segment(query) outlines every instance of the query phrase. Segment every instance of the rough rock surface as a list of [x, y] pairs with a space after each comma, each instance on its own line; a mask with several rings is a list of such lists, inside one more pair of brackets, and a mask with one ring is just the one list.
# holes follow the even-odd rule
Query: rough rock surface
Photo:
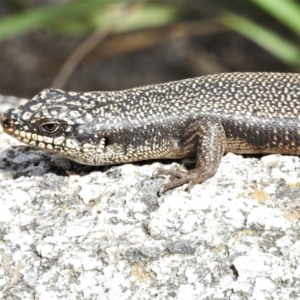
[[[256, 299], [299, 299], [300, 287], [300, 180], [300, 162], [298, 157], [292, 156], [271, 155], [260, 158], [245, 158], [230, 153], [224, 156], [217, 174], [203, 184], [195, 186], [190, 193], [184, 191], [185, 186], [173, 190], [158, 198], [156, 193], [163, 179], [155, 180], [150, 176], [161, 163], [153, 162], [115, 166], [108, 168], [83, 166], [21, 145], [0, 130], [0, 299], [102, 299]], [[0, 99], [0, 113], [9, 107], [7, 97]], [[164, 165], [171, 168], [182, 167], [176, 161]]]

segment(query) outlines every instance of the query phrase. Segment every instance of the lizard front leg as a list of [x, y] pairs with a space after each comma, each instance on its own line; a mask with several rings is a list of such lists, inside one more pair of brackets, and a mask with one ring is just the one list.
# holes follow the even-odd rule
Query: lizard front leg
[[159, 177], [163, 175], [170, 175], [169, 182], [163, 184], [159, 191], [160, 195], [168, 190], [182, 185], [183, 184], [188, 183], [187, 190], [190, 190], [195, 184], [200, 183], [213, 176], [216, 172], [226, 147], [226, 138], [224, 129], [221, 123], [217, 120], [208, 117], [204, 117], [196, 121], [189, 126], [184, 134], [182, 147], [187, 147], [192, 143], [196, 149], [196, 168], [189, 171], [182, 171], [168, 170], [160, 168], [153, 173], [154, 177]]

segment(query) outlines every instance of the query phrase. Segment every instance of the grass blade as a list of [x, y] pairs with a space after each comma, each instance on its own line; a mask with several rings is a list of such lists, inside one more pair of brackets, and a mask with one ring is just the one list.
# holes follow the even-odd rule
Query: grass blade
[[278, 35], [272, 31], [261, 26], [243, 17], [237, 15], [231, 14], [227, 14], [219, 19], [221, 23], [234, 30], [242, 34], [250, 39], [286, 63], [295, 67], [300, 71], [300, 49], [288, 40]]
[[298, 35], [300, 35], [300, 6], [297, 2], [289, 0], [279, 0], [275, 1], [265, 0], [253, 0], [256, 4], [272, 15]]

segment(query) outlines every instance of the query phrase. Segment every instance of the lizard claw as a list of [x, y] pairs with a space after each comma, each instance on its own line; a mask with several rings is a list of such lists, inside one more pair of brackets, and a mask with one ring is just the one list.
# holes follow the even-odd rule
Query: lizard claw
[[162, 184], [157, 193], [157, 194], [160, 198], [167, 190], [165, 186], [165, 184]]
[[155, 170], [152, 176], [154, 178], [162, 177], [166, 176], [170, 176], [169, 181], [163, 184], [162, 185], [158, 192], [158, 196], [160, 196], [166, 192], [168, 190], [181, 185], [176, 182], [186, 175], [187, 172], [186, 171], [174, 170], [159, 168]]
[[205, 180], [201, 173], [199, 170], [195, 171], [195, 170], [188, 171], [174, 170], [167, 170], [162, 168], [158, 168], [153, 174], [153, 178], [161, 177], [165, 175], [169, 175], [170, 177], [168, 182], [164, 183], [161, 187], [158, 192], [159, 197], [160, 196], [169, 190], [177, 187], [182, 185], [186, 183], [188, 183], [187, 189], [185, 190], [189, 192], [195, 185], [204, 181]]
[[187, 193], [188, 192], [192, 191], [191, 190], [195, 185], [204, 181], [202, 176], [199, 176], [195, 178], [189, 180], [188, 185], [186, 188]]

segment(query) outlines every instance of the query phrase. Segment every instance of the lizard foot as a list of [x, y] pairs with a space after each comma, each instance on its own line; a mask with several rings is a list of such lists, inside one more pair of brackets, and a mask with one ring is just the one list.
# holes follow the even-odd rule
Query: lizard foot
[[169, 180], [168, 182], [163, 184], [159, 190], [158, 193], [159, 197], [160, 196], [168, 190], [175, 188], [182, 185], [186, 183], [188, 183], [187, 189], [185, 190], [190, 191], [193, 186], [198, 183], [201, 183], [204, 179], [200, 171], [199, 173], [199, 169], [195, 169], [190, 171], [170, 170], [159, 168], [154, 172], [153, 177], [155, 178], [160, 177], [164, 177], [165, 175], [170, 176]]

